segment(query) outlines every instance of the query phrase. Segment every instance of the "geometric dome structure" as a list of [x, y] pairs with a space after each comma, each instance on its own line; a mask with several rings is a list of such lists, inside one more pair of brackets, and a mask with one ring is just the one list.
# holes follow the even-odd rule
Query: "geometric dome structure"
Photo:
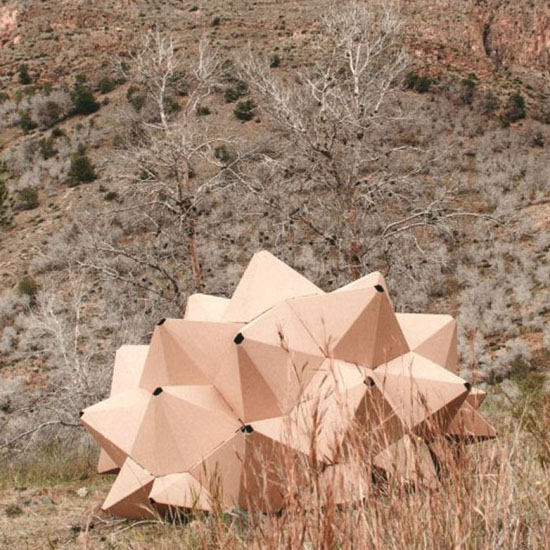
[[[458, 376], [456, 323], [449, 315], [396, 314], [382, 274], [375, 272], [328, 294], [269, 253], [262, 251], [253, 256], [231, 299], [200, 294], [190, 295], [183, 319], [164, 319], [156, 326], [149, 346], [122, 346], [116, 354], [110, 398], [83, 410], [80, 420], [101, 447], [98, 471], [118, 474], [102, 508], [120, 517], [142, 518], [165, 506], [206, 510], [236, 506], [274, 512], [284, 506], [285, 472], [280, 463], [307, 464], [314, 458], [323, 482], [339, 488], [353, 445], [364, 446], [369, 468], [415, 483], [437, 484], [438, 441], [443, 437], [471, 441], [492, 438], [496, 432], [477, 411], [485, 395]], [[341, 492], [342, 503], [351, 497]]]

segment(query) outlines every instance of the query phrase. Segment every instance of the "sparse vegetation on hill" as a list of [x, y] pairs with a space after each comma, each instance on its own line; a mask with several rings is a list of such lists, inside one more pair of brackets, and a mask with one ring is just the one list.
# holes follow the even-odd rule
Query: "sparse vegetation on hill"
[[[17, 547], [19, 535], [6, 531], [6, 514], [26, 530], [30, 514], [12, 487], [31, 487], [47, 474], [51, 485], [90, 475], [95, 459], [78, 424], [78, 411], [107, 393], [110, 366], [118, 344], [146, 342], [158, 318], [181, 315], [188, 294], [198, 291], [230, 296], [243, 263], [259, 248], [269, 249], [328, 291], [368, 271], [381, 270], [392, 286], [399, 311], [426, 310], [458, 316], [462, 374], [488, 390], [487, 411], [501, 422], [501, 439], [484, 447], [469, 449], [452, 479], [437, 493], [392, 487], [352, 509], [318, 509], [296, 500], [292, 515], [244, 518], [240, 514], [185, 518], [185, 526], [158, 522], [134, 528], [95, 518], [96, 539], [88, 521], [88, 500], [73, 495], [78, 480], [60, 490], [60, 507], [76, 505], [79, 533], [66, 533], [46, 547], [77, 539], [89, 547], [149, 548], [154, 537], [158, 548], [189, 544], [193, 547], [380, 548], [549, 548], [547, 461], [550, 270], [550, 106], [547, 85], [548, 55], [542, 44], [550, 19], [545, 3], [465, 2], [459, 8], [422, 0], [405, 3], [399, 12], [387, 2], [353, 2], [330, 11], [328, 2], [228, 2], [223, 8], [207, 2], [79, 3], [13, 0], [17, 15], [0, 8], [0, 447], [0, 486], [0, 543]], [[94, 478], [93, 511], [106, 487]], [[84, 450], [71, 467], [71, 447]], [[47, 456], [59, 457], [60, 472]], [[46, 489], [54, 503], [58, 489]]]

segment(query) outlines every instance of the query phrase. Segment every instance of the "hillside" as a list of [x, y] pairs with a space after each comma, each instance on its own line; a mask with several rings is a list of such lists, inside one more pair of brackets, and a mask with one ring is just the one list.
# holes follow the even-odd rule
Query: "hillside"
[[[107, 485], [92, 475], [95, 452], [78, 424], [78, 411], [106, 395], [115, 349], [123, 343], [147, 343], [157, 319], [181, 315], [188, 295], [197, 291], [229, 296], [254, 251], [267, 248], [327, 291], [376, 269], [385, 275], [397, 311], [448, 313], [458, 318], [461, 375], [489, 392], [486, 409], [503, 427], [503, 440], [497, 448], [515, 458], [514, 430], [535, 450], [547, 421], [550, 297], [550, 9], [547, 2], [408, 0], [398, 12], [375, 10], [371, 20], [349, 21], [323, 1], [238, 1], [118, 0], [82, 1], [14, 0], [0, 6], [0, 461], [15, 466], [0, 485], [0, 545], [26, 540], [7, 533], [10, 525], [34, 517], [50, 517], [51, 507], [37, 503], [36, 516], [20, 503], [40, 501], [43, 493], [63, 510], [76, 502], [78, 530], [43, 547], [88, 547], [80, 533]], [[44, 451], [52, 445], [64, 460], [83, 455], [85, 464], [71, 476], [92, 476], [81, 483], [57, 470], [45, 482], [38, 473]], [[348, 40], [376, 45], [366, 58], [346, 55]], [[528, 427], [517, 410], [533, 401], [543, 409]], [[82, 486], [90, 487], [91, 500], [75, 494]], [[50, 541], [57, 522], [51, 519], [52, 530], [36, 535]], [[8, 519], [11, 504], [24, 510]], [[147, 548], [147, 538], [128, 547]], [[549, 534], [541, 529], [534, 548]], [[120, 527], [107, 521], [106, 532]], [[549, 487], [543, 475], [541, 494]]]

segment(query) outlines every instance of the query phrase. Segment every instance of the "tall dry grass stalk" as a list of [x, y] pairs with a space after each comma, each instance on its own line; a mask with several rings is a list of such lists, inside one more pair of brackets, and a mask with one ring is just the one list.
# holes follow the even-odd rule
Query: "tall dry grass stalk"
[[[307, 483], [296, 483], [295, 469], [289, 470], [284, 488], [286, 507], [276, 514], [246, 513], [235, 510], [210, 514], [190, 513], [183, 525], [180, 520], [162, 521], [134, 533], [126, 543], [121, 541], [121, 547], [146, 550], [154, 539], [156, 549], [192, 548], [255, 549], [370, 549], [374, 550], [543, 549], [550, 548], [550, 476], [535, 458], [537, 452], [529, 438], [511, 425], [507, 433], [494, 442], [466, 447], [456, 460], [442, 470], [440, 485], [434, 489], [419, 483], [415, 486], [401, 482], [394, 476], [386, 482], [374, 481], [362, 464], [356, 463], [333, 483], [320, 483], [320, 476], [311, 468], [306, 469]], [[351, 504], [339, 505], [335, 495], [364, 496]], [[266, 465], [267, 472], [273, 465]]]
[[[325, 428], [325, 413], [320, 406], [308, 427], [311, 445], [309, 453], [298, 453], [284, 445], [278, 453], [259, 448], [254, 458], [256, 481], [263, 489], [259, 496], [247, 495], [245, 512], [237, 508], [226, 511], [219, 503], [209, 515], [195, 510], [183, 515], [173, 511], [164, 519], [135, 532], [130, 539], [118, 543], [134, 550], [149, 549], [153, 539], [155, 549], [192, 548], [316, 550], [347, 549], [390, 550], [550, 549], [550, 473], [540, 458], [541, 448], [540, 432], [533, 434], [523, 429], [526, 415], [501, 421], [497, 440], [471, 444], [459, 443], [435, 436], [437, 429], [422, 431], [422, 438], [410, 432], [406, 456], [394, 455], [396, 467], [385, 471], [373, 457], [373, 451], [382, 445], [379, 434], [356, 425], [347, 435], [345, 445], [338, 444], [340, 434], [334, 432], [334, 442], [325, 446], [343, 466], [327, 466], [320, 460], [319, 443]], [[273, 485], [277, 487], [281, 505], [277, 513], [266, 514], [256, 511], [273, 507]], [[550, 430], [549, 408], [542, 408], [538, 423]], [[425, 452], [430, 452], [438, 467], [436, 474], [426, 466]], [[222, 497], [214, 478], [209, 488], [211, 493]], [[296, 426], [288, 426], [290, 438]]]

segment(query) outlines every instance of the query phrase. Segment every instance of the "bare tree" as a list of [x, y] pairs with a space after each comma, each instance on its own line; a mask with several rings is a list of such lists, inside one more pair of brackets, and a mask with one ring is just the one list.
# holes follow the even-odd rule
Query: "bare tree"
[[432, 246], [436, 232], [452, 239], [451, 222], [455, 214], [449, 207], [453, 189], [450, 182], [438, 179], [442, 156], [415, 142], [416, 112], [404, 109], [414, 101], [406, 97], [401, 84], [408, 61], [402, 46], [400, 15], [394, 3], [376, 1], [367, 3], [351, 2], [335, 7], [324, 16], [318, 33], [316, 61], [313, 69], [284, 77], [251, 53], [243, 65], [243, 71], [261, 102], [261, 107], [277, 129], [277, 135], [261, 157], [260, 170], [254, 165], [248, 186], [258, 201], [269, 208], [271, 224], [275, 224], [286, 243], [301, 246], [309, 242], [317, 258], [324, 258], [328, 267], [327, 279], [334, 282], [340, 277], [355, 278], [374, 268], [383, 269], [412, 282], [418, 279], [416, 269], [423, 265], [445, 262], [444, 246]]
[[80, 266], [97, 270], [109, 277], [128, 283], [141, 291], [151, 292], [168, 302], [182, 305], [188, 289], [201, 290], [204, 285], [197, 235], [201, 221], [201, 203], [208, 194], [230, 184], [239, 161], [232, 137], [213, 135], [200, 110], [218, 85], [222, 69], [217, 57], [205, 40], [200, 41], [194, 60], [190, 63], [176, 47], [171, 38], [157, 33], [147, 35], [128, 62], [120, 65], [129, 83], [128, 96], [132, 105], [122, 115], [122, 123], [128, 131], [113, 163], [113, 177], [124, 184], [119, 207], [103, 213], [98, 220], [104, 228], [91, 230], [88, 223], [80, 225], [87, 254], [79, 259]]
[[27, 338], [32, 341], [32, 349], [40, 351], [41, 356], [46, 358], [45, 367], [47, 373], [47, 381], [39, 396], [28, 394], [21, 407], [14, 411], [14, 418], [20, 421], [13, 427], [8, 424], [4, 432], [5, 436], [0, 442], [0, 451], [9, 452], [26, 448], [36, 442], [47, 440], [52, 434], [68, 428], [79, 428], [78, 411], [104, 397], [107, 390], [110, 370], [105, 360], [106, 354], [100, 348], [98, 338], [90, 338], [95, 325], [84, 317], [86, 302], [86, 286], [82, 278], [71, 276], [66, 282], [63, 296], [56, 290], [41, 291], [36, 298], [34, 306], [26, 321]]

